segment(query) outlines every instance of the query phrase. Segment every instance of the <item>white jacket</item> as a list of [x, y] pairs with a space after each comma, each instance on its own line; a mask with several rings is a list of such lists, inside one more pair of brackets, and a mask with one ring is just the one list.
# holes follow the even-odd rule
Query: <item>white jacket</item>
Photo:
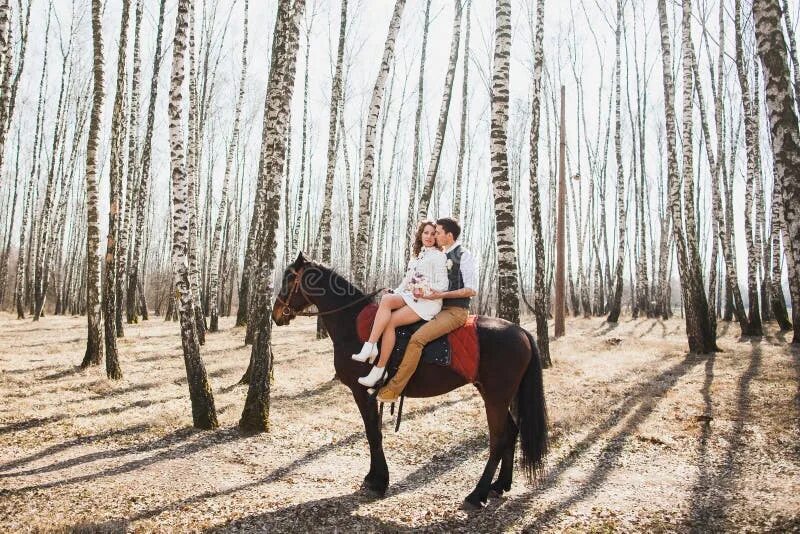
[[449, 286], [446, 263], [446, 255], [437, 248], [433, 247], [423, 247], [419, 255], [410, 259], [405, 276], [400, 284], [393, 292], [403, 297], [407, 305], [413, 309], [421, 319], [428, 321], [434, 317], [442, 308], [442, 299], [416, 299], [407, 287], [415, 272], [423, 275], [430, 285], [431, 289], [438, 291], [446, 291]]

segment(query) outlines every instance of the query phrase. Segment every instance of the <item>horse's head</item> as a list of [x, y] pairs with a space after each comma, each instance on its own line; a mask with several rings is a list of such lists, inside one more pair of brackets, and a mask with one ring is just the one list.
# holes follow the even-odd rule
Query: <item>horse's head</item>
[[272, 318], [276, 325], [280, 326], [287, 325], [300, 312], [313, 305], [304, 286], [307, 271], [313, 270], [313, 263], [305, 258], [301, 251], [296, 260], [284, 270], [279, 292], [273, 305]]

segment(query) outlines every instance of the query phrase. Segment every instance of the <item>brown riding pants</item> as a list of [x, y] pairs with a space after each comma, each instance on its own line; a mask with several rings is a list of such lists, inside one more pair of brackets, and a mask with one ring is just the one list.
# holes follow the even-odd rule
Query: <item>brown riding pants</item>
[[387, 385], [380, 390], [380, 398], [396, 398], [401, 394], [418, 366], [424, 346], [428, 343], [457, 329], [465, 324], [469, 313], [469, 309], [458, 307], [448, 307], [442, 309], [436, 316], [418, 329], [411, 337], [397, 372]]

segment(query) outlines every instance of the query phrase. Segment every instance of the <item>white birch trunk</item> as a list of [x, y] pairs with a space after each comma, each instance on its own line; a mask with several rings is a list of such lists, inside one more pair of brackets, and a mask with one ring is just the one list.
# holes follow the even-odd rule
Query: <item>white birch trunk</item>
[[105, 97], [104, 86], [104, 65], [101, 22], [102, 14], [102, 0], [92, 0], [93, 70], [93, 102], [87, 143], [86, 162], [87, 245], [86, 253], [87, 271], [86, 283], [87, 293], [86, 305], [88, 327], [87, 348], [81, 366], [83, 368], [93, 365], [98, 365], [102, 361], [103, 349], [101, 329], [102, 323], [100, 296], [100, 272], [99, 243], [100, 237], [98, 205], [99, 186], [97, 172], [97, 154], [99, 146], [102, 111]]
[[781, 181], [784, 221], [787, 238], [784, 242], [786, 249], [786, 259], [789, 270], [789, 283], [792, 300], [793, 344], [800, 344], [800, 133], [798, 129], [798, 119], [793, 106], [785, 40], [781, 30], [781, 10], [777, 0], [753, 0], [753, 12], [758, 53], [764, 68], [766, 100], [769, 117], [775, 170]]
[[369, 109], [364, 140], [364, 153], [361, 180], [359, 186], [359, 214], [358, 219], [359, 225], [356, 236], [355, 265], [355, 283], [363, 287], [366, 282], [368, 244], [370, 237], [367, 231], [368, 223], [370, 216], [370, 199], [375, 169], [375, 139], [384, 91], [394, 52], [395, 42], [399, 31], [405, 0], [396, 0], [386, 40], [381, 64], [373, 91]]
[[183, 112], [183, 101], [182, 88], [185, 77], [185, 60], [189, 29], [189, 22], [192, 0], [179, 0], [177, 12], [170, 81], [169, 102], [169, 130], [171, 166], [172, 204], [172, 261], [174, 289], [180, 320], [182, 345], [192, 408], [193, 423], [196, 428], [211, 429], [218, 426], [212, 392], [203, 362], [200, 356], [198, 336], [194, 319], [194, 302], [189, 279], [188, 256], [190, 225], [189, 180], [186, 167], [182, 116]]
[[228, 192], [235, 152], [239, 136], [241, 113], [243, 102], [247, 71], [248, 21], [249, 0], [244, 1], [244, 18], [241, 69], [239, 84], [239, 90], [235, 106], [234, 115], [233, 131], [226, 155], [226, 161], [220, 202], [213, 234], [209, 267], [210, 271], [209, 309], [210, 313], [210, 332], [218, 332], [218, 317], [219, 285], [221, 236], [226, 214], [229, 206]]
[[491, 129], [490, 134], [492, 179], [494, 198], [495, 231], [498, 263], [498, 316], [514, 323], [519, 323], [518, 265], [515, 247], [515, 218], [508, 173], [507, 136], [511, 39], [511, 6], [509, 0], [496, 0], [496, 22], [493, 63], [491, 102]]

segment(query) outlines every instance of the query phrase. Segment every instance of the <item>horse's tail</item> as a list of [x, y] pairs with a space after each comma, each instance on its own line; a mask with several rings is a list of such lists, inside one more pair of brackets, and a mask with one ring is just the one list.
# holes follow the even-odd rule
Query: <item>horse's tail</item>
[[522, 454], [522, 466], [529, 481], [534, 481], [539, 478], [542, 473], [544, 460], [548, 450], [548, 421], [543, 384], [542, 367], [536, 343], [533, 337], [527, 330], [523, 330], [528, 338], [531, 348], [531, 359], [523, 376], [517, 395], [517, 406], [520, 443]]

